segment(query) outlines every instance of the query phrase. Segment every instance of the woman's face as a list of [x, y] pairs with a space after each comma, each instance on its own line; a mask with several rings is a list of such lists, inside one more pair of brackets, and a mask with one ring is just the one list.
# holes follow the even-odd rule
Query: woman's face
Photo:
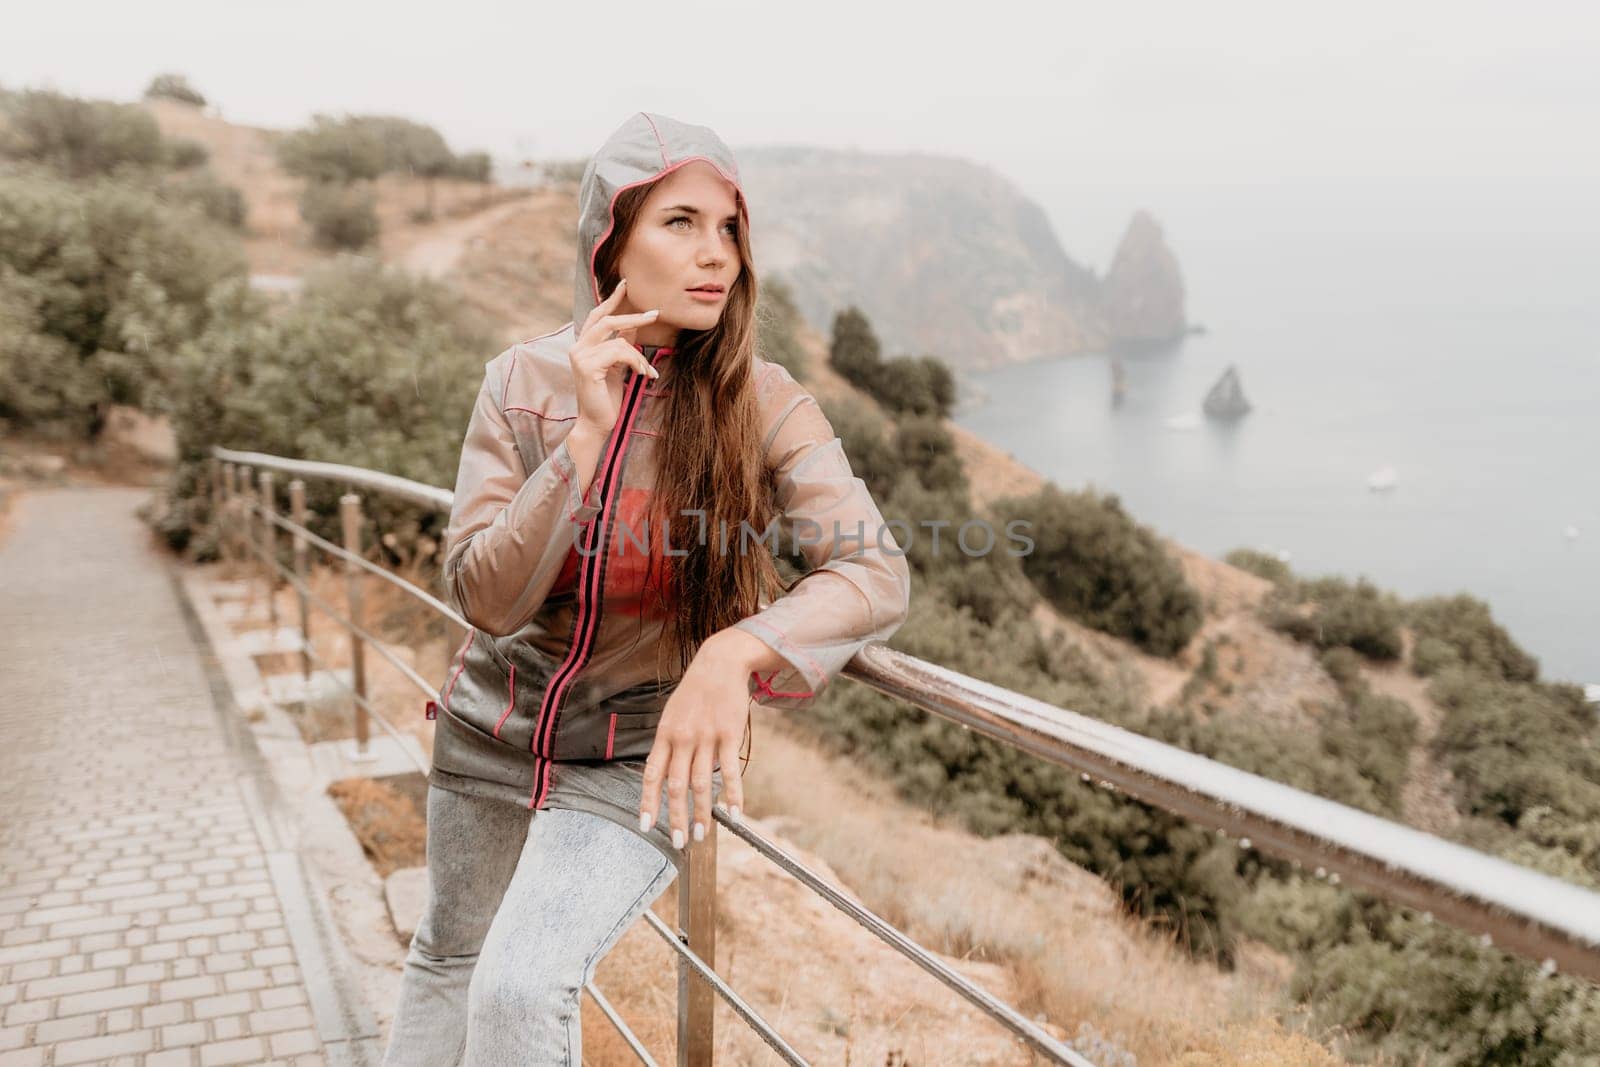
[[[628, 280], [627, 290], [618, 314], [660, 309], [658, 320], [637, 330], [634, 341], [640, 345], [674, 345], [680, 328], [704, 332], [718, 323], [729, 294], [743, 267], [735, 234], [739, 221], [734, 188], [707, 162], [697, 161], [683, 166], [653, 183], [618, 262], [619, 276]], [[720, 286], [720, 292], [707, 293], [691, 291], [703, 285]]]

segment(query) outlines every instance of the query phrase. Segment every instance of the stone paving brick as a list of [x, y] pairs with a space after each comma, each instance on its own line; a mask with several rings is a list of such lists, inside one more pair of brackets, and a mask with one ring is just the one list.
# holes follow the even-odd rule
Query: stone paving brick
[[[0, 674], [7, 682], [0, 708], [0, 812], [0, 1067], [65, 1067], [80, 1063], [159, 1067], [205, 1067], [279, 1059], [299, 1065], [323, 1061], [309, 1003], [246, 795], [240, 789], [241, 768], [218, 726], [210, 686], [166, 568], [134, 510], [147, 495], [141, 490], [63, 489], [29, 492], [0, 551], [8, 592], [0, 608]], [[116, 664], [116, 671], [84, 669], [89, 661]]]
[[274, 1056], [289, 1056], [318, 1051], [320, 1045], [314, 1032], [307, 1029], [272, 1034], [269, 1040], [271, 1052]]
[[234, 1015], [248, 1012], [253, 1005], [249, 993], [236, 993], [199, 999], [192, 1003], [194, 1014], [196, 1019], [207, 1019], [225, 1015]]
[[257, 1062], [262, 1056], [264, 1049], [261, 1039], [253, 1037], [243, 1039], [206, 1045], [201, 1048], [201, 1067], [222, 1067], [222, 1065], [252, 1063]]
[[146, 1052], [154, 1047], [155, 1035], [149, 1031], [131, 1031], [131, 1032], [62, 1043], [55, 1048], [53, 1059], [55, 1065], [67, 1065], [102, 1060], [111, 1056]]

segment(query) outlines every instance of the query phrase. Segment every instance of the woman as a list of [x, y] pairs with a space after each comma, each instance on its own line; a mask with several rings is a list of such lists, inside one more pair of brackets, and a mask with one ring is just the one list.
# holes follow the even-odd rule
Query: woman
[[[427, 811], [430, 898], [411, 944], [385, 1064], [482, 1066], [581, 1063], [580, 994], [600, 958], [677, 875], [687, 841], [703, 839], [718, 794], [735, 820], [744, 800], [738, 762], [752, 698], [779, 708], [806, 708], [864, 644], [889, 638], [908, 614], [909, 567], [815, 400], [784, 368], [755, 356], [757, 282], [748, 245], [748, 216], [733, 155], [711, 130], [640, 112], [621, 125], [590, 162], [581, 181], [573, 321], [554, 333], [513, 346], [489, 362], [463, 448], [445, 549], [444, 578], [450, 598], [473, 628], [428, 714], [437, 718]], [[813, 570], [785, 590], [774, 565], [771, 535], [805, 555]]]

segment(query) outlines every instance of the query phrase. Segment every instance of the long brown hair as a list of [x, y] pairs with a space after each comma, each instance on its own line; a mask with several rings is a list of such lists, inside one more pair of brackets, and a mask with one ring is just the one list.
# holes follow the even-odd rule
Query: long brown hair
[[[754, 384], [758, 283], [745, 226], [735, 227], [742, 268], [729, 293], [717, 325], [706, 331], [681, 330], [670, 357], [663, 361], [659, 386], [667, 395], [667, 410], [657, 442], [657, 480], [648, 519], [652, 542], [660, 530], [670, 534], [672, 550], [688, 553], [663, 559], [665, 574], [656, 585], [650, 579], [658, 557], [649, 552], [645, 585], [667, 617], [659, 655], [675, 657], [680, 676], [705, 638], [758, 611], [760, 598], [775, 596], [785, 588], [765, 544], [741, 536], [741, 522], [761, 534], [773, 516], [772, 480], [766, 465]], [[595, 272], [602, 294], [611, 292], [619, 280], [617, 264], [653, 182], [621, 191], [614, 201], [612, 233], [595, 252]]]

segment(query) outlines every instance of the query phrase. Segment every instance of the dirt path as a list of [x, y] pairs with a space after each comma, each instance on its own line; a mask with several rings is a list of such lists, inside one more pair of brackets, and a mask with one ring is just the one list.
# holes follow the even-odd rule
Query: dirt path
[[413, 272], [436, 278], [444, 276], [452, 270], [473, 239], [496, 228], [509, 218], [526, 207], [522, 200], [510, 200], [470, 216], [414, 231], [406, 236], [412, 240], [409, 246], [390, 253], [400, 264]]

